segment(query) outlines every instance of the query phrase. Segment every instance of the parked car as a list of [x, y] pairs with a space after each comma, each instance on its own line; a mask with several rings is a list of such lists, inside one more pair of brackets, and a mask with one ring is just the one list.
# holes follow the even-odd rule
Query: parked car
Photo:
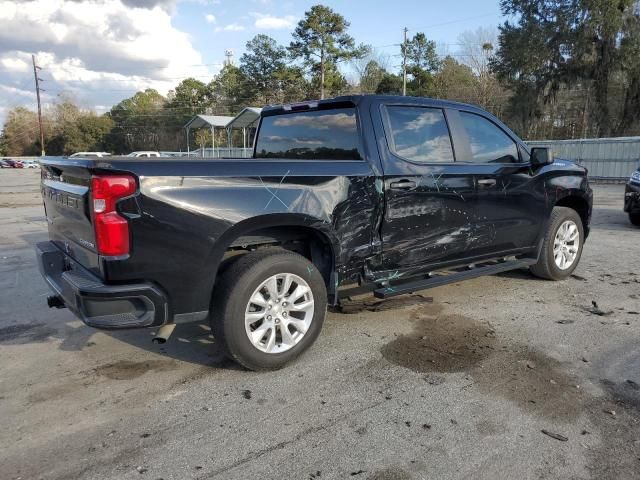
[[12, 168], [12, 167], [7, 160], [8, 159], [0, 159], [0, 168]]
[[112, 154], [105, 152], [78, 152], [69, 156], [69, 158], [78, 158], [85, 157], [83, 158], [97, 157], [101, 158], [104, 157], [109, 156]]
[[336, 305], [346, 296], [370, 290], [380, 299], [476, 277], [526, 267], [535, 275], [549, 280], [565, 280], [577, 267], [589, 229], [593, 197], [584, 168], [569, 161], [553, 159], [549, 148], [530, 148], [497, 118], [475, 106], [423, 98], [380, 96], [349, 96], [294, 105], [266, 107], [262, 112], [252, 159], [163, 159], [111, 158], [108, 164], [91, 159], [43, 159], [42, 186], [50, 240], [36, 246], [40, 269], [55, 294], [48, 299], [49, 306], [67, 307], [89, 326], [108, 329], [160, 327], [155, 339], [165, 341], [177, 323], [209, 320], [215, 337], [229, 356], [251, 370], [279, 368], [306, 350], [318, 338], [328, 305]]
[[40, 166], [38, 162], [33, 160], [26, 160], [22, 161], [24, 169], [25, 168], [30, 168], [35, 169], [40, 168]]
[[127, 155], [127, 157], [142, 158], [159, 157], [161, 156], [159, 152], [155, 151], [135, 151]]
[[24, 168], [24, 166], [22, 162], [17, 160], [11, 159], [4, 159], [4, 161], [9, 167], [10, 168]]
[[628, 213], [630, 222], [636, 226], [640, 226], [640, 166], [631, 176], [626, 185], [625, 194], [624, 211]]

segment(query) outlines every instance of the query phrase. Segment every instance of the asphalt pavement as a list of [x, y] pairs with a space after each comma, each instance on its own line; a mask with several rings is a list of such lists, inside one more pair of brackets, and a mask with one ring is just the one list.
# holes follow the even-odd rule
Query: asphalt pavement
[[640, 229], [631, 226], [622, 210], [623, 186], [594, 185], [596, 203], [592, 232], [575, 275], [564, 282], [542, 281], [523, 270], [487, 277], [382, 301], [366, 296], [348, 303], [342, 312], [330, 312], [318, 342], [296, 362], [277, 372], [253, 374], [220, 357], [206, 324], [179, 326], [166, 345], [151, 344], [153, 331], [102, 332], [85, 326], [68, 311], [46, 308], [48, 289], [37, 270], [32, 245], [47, 238], [46, 223], [38, 192], [39, 171], [0, 170], [0, 479], [344, 479], [395, 480], [424, 479], [627, 479], [640, 477]]

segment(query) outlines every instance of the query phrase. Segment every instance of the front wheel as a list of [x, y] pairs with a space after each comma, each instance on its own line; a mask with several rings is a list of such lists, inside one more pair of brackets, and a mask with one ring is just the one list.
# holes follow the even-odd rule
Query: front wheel
[[629, 215], [629, 219], [632, 224], [636, 226], [640, 226], [640, 213], [634, 212], [636, 213], [631, 213], [630, 211]]
[[301, 255], [284, 250], [268, 249], [261, 251], [245, 254], [231, 264], [217, 281], [212, 306], [212, 327], [216, 341], [220, 342], [228, 355], [242, 365], [251, 370], [271, 370], [280, 368], [295, 358], [313, 344], [320, 332], [326, 314], [327, 294], [323, 277], [314, 265]]
[[530, 267], [531, 272], [537, 277], [553, 280], [562, 280], [570, 276], [577, 266], [581, 256], [584, 239], [584, 230], [581, 218], [575, 210], [565, 207], [554, 207], [552, 211], [547, 232], [544, 239], [538, 262]]

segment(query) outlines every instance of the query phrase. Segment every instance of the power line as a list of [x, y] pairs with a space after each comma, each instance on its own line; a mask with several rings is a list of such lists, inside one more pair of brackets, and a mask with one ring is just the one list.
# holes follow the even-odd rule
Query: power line
[[481, 15], [454, 20], [449, 21], [430, 25], [421, 27], [415, 27], [411, 30], [427, 29], [431, 29], [436, 28], [441, 26], [445, 26], [457, 23], [460, 23], [481, 18], [483, 18], [496, 15], [492, 13], [487, 13]]

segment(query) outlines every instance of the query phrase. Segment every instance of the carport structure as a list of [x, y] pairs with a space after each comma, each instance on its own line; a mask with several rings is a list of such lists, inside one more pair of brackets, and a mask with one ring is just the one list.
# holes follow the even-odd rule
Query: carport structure
[[[231, 147], [231, 133], [234, 128], [242, 129], [243, 147], [244, 149], [248, 148], [246, 144], [253, 145], [253, 135], [251, 135], [252, 130], [255, 131], [262, 109], [255, 107], [246, 107], [226, 125], [227, 133], [228, 131], [229, 144]], [[248, 131], [250, 135], [246, 135]]]
[[229, 116], [207, 115], [199, 114], [190, 119], [184, 127], [186, 131], [187, 149], [188, 154], [190, 150], [190, 129], [196, 129], [209, 128], [212, 133], [212, 148], [215, 152], [215, 128], [226, 128], [227, 126], [234, 118]]

